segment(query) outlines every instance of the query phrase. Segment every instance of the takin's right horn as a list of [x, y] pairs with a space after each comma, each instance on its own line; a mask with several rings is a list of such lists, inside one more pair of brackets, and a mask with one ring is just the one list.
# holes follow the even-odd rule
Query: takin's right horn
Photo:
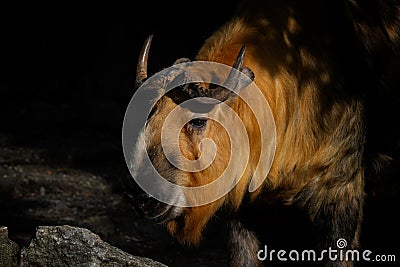
[[138, 60], [136, 74], [135, 89], [136, 89], [141, 86], [148, 76], [147, 75], [147, 64], [151, 42], [153, 37], [153, 35], [149, 35], [151, 36], [148, 36], [144, 43]]

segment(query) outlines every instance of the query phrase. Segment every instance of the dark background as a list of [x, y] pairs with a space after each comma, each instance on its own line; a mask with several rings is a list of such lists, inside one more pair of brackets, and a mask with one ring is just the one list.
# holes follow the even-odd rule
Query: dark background
[[[82, 131], [96, 129], [96, 133], [107, 132], [119, 138], [124, 111], [133, 93], [133, 88], [137, 58], [145, 38], [150, 34], [154, 34], [154, 38], [149, 61], [149, 74], [153, 73], [172, 64], [175, 59], [182, 57], [194, 57], [202, 42], [224, 21], [230, 16], [234, 3], [226, 1], [203, 1], [199, 3], [159, 1], [143, 1], [139, 3], [132, 1], [83, 1], [70, 1], [63, 3], [51, 1], [19, 1], [9, 4], [3, 9], [6, 27], [1, 31], [2, 38], [1, 64], [4, 69], [1, 73], [1, 106], [3, 115], [1, 129], [16, 142], [29, 142], [34, 145], [47, 144], [59, 138], [65, 141], [63, 137]], [[192, 9], [189, 4], [196, 6]]]
[[[67, 1], [18, 1], [2, 4], [1, 12], [0, 89], [0, 149], [24, 148], [43, 151], [40, 156], [45, 161], [40, 164], [50, 168], [66, 168], [90, 172], [103, 177], [111, 184], [116, 195], [124, 191], [124, 180], [127, 176], [121, 143], [122, 120], [133, 91], [137, 58], [144, 40], [150, 34], [154, 34], [149, 60], [149, 71], [150, 75], [172, 64], [175, 59], [182, 57], [193, 58], [206, 38], [231, 16], [235, 5], [235, 1], [217, 0], [179, 2], [163, 1]], [[396, 217], [399, 186], [396, 163], [387, 176], [370, 186], [375, 188], [368, 194], [362, 240], [365, 248], [389, 254], [398, 253], [399, 221]], [[114, 242], [134, 255], [133, 246], [138, 254], [178, 266], [179, 260], [164, 257], [182, 257], [184, 264], [196, 263], [196, 257], [203, 257], [205, 266], [211, 266], [215, 256], [225, 262], [227, 254], [217, 255], [207, 252], [208, 248], [225, 254], [223, 236], [219, 231], [223, 223], [217, 218], [207, 230], [205, 243], [197, 250], [173, 252], [159, 248], [154, 240], [146, 247], [139, 249], [143, 243], [138, 242], [133, 245]], [[304, 244], [308, 231], [303, 215], [288, 208], [279, 209], [273, 206], [264, 211], [271, 220], [262, 224], [269, 243], [276, 248], [288, 248]], [[21, 238], [21, 232], [32, 232], [37, 225], [56, 224], [57, 220], [50, 221], [33, 219], [19, 215], [25, 210], [36, 207], [37, 203], [22, 203], [2, 197], [2, 212], [0, 224], [8, 224], [11, 236], [22, 245], [26, 245], [27, 237]], [[123, 206], [118, 217], [134, 216], [134, 212]], [[12, 160], [2, 164], [21, 164], [20, 160]], [[248, 219], [258, 222], [260, 213], [256, 208], [256, 217]], [[165, 245], [172, 241], [165, 236], [161, 236]], [[129, 233], [129, 226], [127, 222], [122, 228]], [[143, 222], [150, 232], [149, 222]], [[181, 246], [174, 244], [174, 249], [179, 250]], [[192, 256], [184, 258], [185, 252]]]

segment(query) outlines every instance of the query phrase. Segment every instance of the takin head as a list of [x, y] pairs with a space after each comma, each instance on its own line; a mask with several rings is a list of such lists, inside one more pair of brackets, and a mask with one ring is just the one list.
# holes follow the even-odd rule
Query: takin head
[[[151, 173], [150, 168], [154, 168], [158, 174], [168, 181], [176, 185], [187, 188], [200, 188], [217, 180], [222, 174], [227, 177], [242, 174], [236, 181], [228, 181], [235, 184], [229, 193], [203, 205], [190, 205], [190, 203], [197, 203], [216, 193], [219, 189], [220, 184], [202, 191], [195, 191], [165, 188], [157, 188], [170, 198], [169, 203], [163, 203], [142, 190], [130, 198], [138, 213], [158, 223], [166, 224], [170, 233], [183, 243], [197, 244], [200, 240], [202, 231], [208, 221], [220, 207], [226, 204], [231, 207], [238, 208], [248, 185], [248, 179], [240, 179], [244, 177], [250, 177], [252, 171], [247, 161], [243, 171], [238, 171], [236, 166], [243, 166], [242, 153], [254, 153], [256, 149], [248, 149], [242, 148], [232, 153], [233, 141], [240, 145], [249, 142], [247, 134], [251, 135], [253, 141], [259, 139], [259, 128], [253, 129], [251, 125], [245, 125], [244, 129], [248, 132], [243, 137], [237, 129], [231, 133], [223, 126], [230, 123], [235, 125], [235, 116], [223, 108], [229, 106], [232, 110], [245, 109], [245, 103], [240, 103], [238, 95], [227, 88], [231, 88], [233, 83], [237, 92], [249, 86], [238, 81], [237, 73], [244, 73], [250, 82], [254, 80], [254, 74], [248, 67], [242, 67], [246, 48], [242, 47], [225, 82], [225, 86], [216, 86], [212, 84], [199, 84], [189, 83], [173, 89], [161, 96], [152, 109], [144, 128], [139, 135], [138, 141], [136, 145], [132, 165], [132, 176], [140, 176], [145, 178]], [[136, 86], [142, 85], [147, 78], [147, 61], [151, 39], [151, 35], [145, 42], [139, 58], [137, 69]], [[203, 106], [207, 109], [200, 112], [180, 104], [192, 99], [196, 101], [196, 106]], [[237, 118], [245, 116], [247, 121], [255, 120], [251, 115], [243, 111]], [[146, 153], [153, 166], [148, 166], [142, 162]], [[185, 62], [189, 60], [177, 60], [175, 64]], [[173, 120], [168, 116], [174, 112]]]

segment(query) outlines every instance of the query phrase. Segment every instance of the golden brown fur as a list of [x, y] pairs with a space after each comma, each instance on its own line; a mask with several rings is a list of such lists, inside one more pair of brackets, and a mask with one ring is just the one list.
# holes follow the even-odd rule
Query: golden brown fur
[[[380, 38], [367, 36], [375, 33], [359, 21], [354, 20], [348, 10], [354, 2], [291, 1], [272, 0], [268, 1], [242, 1], [234, 17], [207, 39], [197, 54], [196, 60], [217, 62], [232, 66], [243, 44], [247, 47], [244, 65], [255, 73], [254, 81], [270, 105], [276, 125], [277, 143], [275, 157], [269, 174], [262, 187], [249, 195], [250, 199], [263, 198], [278, 198], [289, 204], [295, 204], [308, 210], [310, 218], [321, 232], [321, 246], [333, 246], [338, 238], [344, 238], [350, 242], [349, 248], [356, 248], [358, 244], [364, 194], [365, 105], [364, 94], [374, 88], [366, 77], [370, 72], [366, 55], [377, 47]], [[205, 225], [221, 206], [225, 205], [235, 211], [239, 209], [260, 156], [260, 127], [266, 127], [266, 122], [257, 121], [251, 109], [238, 97], [230, 105], [244, 122], [249, 137], [250, 149], [250, 159], [243, 176], [233, 190], [227, 195], [209, 204], [198, 207], [185, 208], [182, 215], [167, 223], [168, 230], [183, 243], [199, 243]], [[188, 128], [182, 129], [179, 141], [182, 154], [188, 159], [194, 160], [200, 158], [199, 143], [202, 138], [210, 138], [217, 144], [218, 152], [214, 162], [205, 170], [193, 174], [174, 169], [166, 170], [177, 184], [192, 187], [208, 184], [217, 178], [226, 167], [231, 156], [229, 138], [223, 127], [216, 122], [210, 121], [205, 132], [200, 134]], [[152, 134], [149, 143], [155, 147], [160, 146], [161, 131], [158, 127], [177, 104], [165, 95], [157, 104], [155, 115], [147, 122]], [[237, 223], [233, 229], [250, 239], [248, 250], [254, 252], [257, 242], [253, 234]], [[390, 39], [395, 43], [399, 43], [399, 30], [394, 27], [395, 22], [385, 21], [384, 26]], [[153, 162], [159, 162], [162, 170], [165, 157], [154, 155]], [[240, 251], [243, 246], [236, 240], [230, 240]], [[249, 260], [255, 264], [253, 255], [249, 255]], [[340, 262], [336, 264], [343, 266], [352, 264]], [[199, 197], [188, 195], [187, 199]]]
[[[207, 40], [199, 52], [196, 59], [224, 63], [231, 66], [241, 46], [246, 43], [247, 49], [244, 65], [249, 67], [255, 74], [255, 82], [262, 91], [272, 109], [277, 129], [277, 149], [274, 162], [264, 188], [270, 191], [278, 191], [280, 196], [289, 203], [293, 202], [293, 198], [313, 180], [320, 179], [322, 185], [324, 180], [332, 179], [328, 174], [335, 171], [336, 166], [331, 167], [333, 159], [342, 157], [340, 150], [350, 142], [352, 137], [343, 138], [342, 127], [348, 127], [353, 120], [355, 135], [361, 135], [362, 106], [358, 100], [345, 101], [340, 99], [332, 104], [329, 111], [325, 111], [319, 94], [322, 86], [330, 82], [330, 72], [334, 71], [322, 60], [313, 55], [304, 47], [297, 51], [290, 43], [290, 36], [303, 28], [293, 17], [289, 16], [284, 32], [279, 37], [279, 29], [274, 28], [264, 17], [253, 16], [254, 11], [249, 10], [252, 16], [241, 15], [235, 18], [224, 26]], [[251, 148], [251, 160], [246, 174], [241, 180], [238, 186], [228, 195], [227, 200], [230, 206], [237, 209], [241, 203], [251, 177], [249, 174], [258, 160], [260, 148], [259, 140], [258, 123], [247, 106], [239, 99], [232, 106], [243, 120], [249, 133]], [[295, 60], [304, 68], [309, 68], [318, 72], [318, 76], [308, 81], [299, 88], [298, 78], [290, 63]], [[209, 218], [208, 214], [213, 214], [222, 201], [208, 207], [193, 208], [187, 213], [187, 217]], [[209, 174], [200, 173], [206, 177], [217, 177], [218, 170], [224, 169], [224, 165], [216, 161], [210, 170]], [[195, 220], [190, 228], [196, 233], [196, 242], [204, 224], [204, 220], [199, 221]], [[362, 191], [362, 172], [360, 159], [357, 163], [360, 181], [357, 190]], [[191, 232], [184, 231], [186, 241], [192, 236]], [[250, 197], [254, 199], [262, 190], [258, 190]], [[208, 133], [211, 138], [215, 138], [219, 135]], [[361, 136], [360, 147], [363, 142]], [[229, 158], [229, 154], [222, 157]], [[199, 228], [193, 227], [197, 224]]]

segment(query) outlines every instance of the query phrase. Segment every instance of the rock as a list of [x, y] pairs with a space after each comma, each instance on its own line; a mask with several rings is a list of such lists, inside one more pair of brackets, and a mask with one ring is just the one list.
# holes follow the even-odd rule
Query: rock
[[27, 248], [23, 248], [21, 252], [20, 263], [20, 267], [29, 266], [103, 266], [122, 266], [161, 267], [166, 265], [160, 263], [144, 257], [133, 256], [101, 240], [99, 236], [86, 229], [66, 225], [62, 226], [41, 226], [37, 228], [36, 235]]
[[18, 266], [18, 258], [19, 248], [17, 244], [9, 239], [8, 236], [8, 231], [7, 227], [0, 226], [0, 266], [14, 267]]

